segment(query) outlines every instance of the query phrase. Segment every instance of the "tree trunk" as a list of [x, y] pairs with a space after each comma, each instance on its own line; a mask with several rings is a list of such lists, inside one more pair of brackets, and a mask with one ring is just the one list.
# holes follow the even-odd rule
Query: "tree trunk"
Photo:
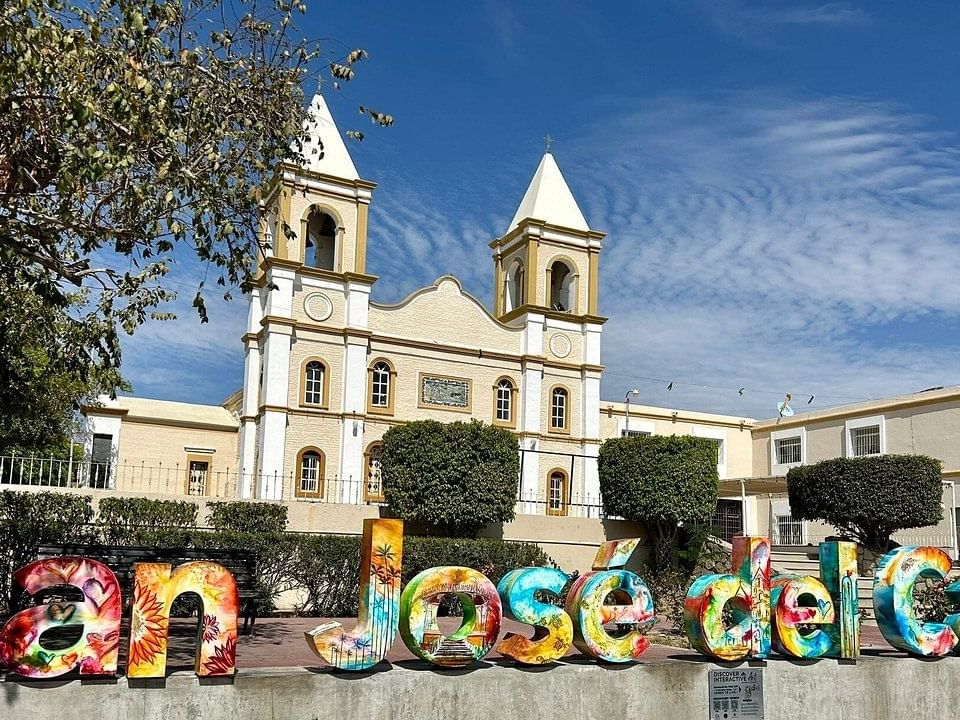
[[676, 542], [678, 535], [678, 528], [676, 524], [668, 521], [652, 521], [647, 523], [653, 545], [654, 555], [652, 561], [652, 569], [655, 575], [675, 569], [678, 561]]

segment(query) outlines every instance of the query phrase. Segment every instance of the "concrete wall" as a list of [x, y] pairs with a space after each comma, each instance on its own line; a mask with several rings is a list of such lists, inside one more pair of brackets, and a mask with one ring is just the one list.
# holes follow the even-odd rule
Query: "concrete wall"
[[[710, 663], [676, 660], [624, 666], [564, 663], [547, 668], [528, 669], [481, 663], [463, 671], [447, 672], [434, 669], [394, 666], [368, 676], [297, 668], [240, 671], [232, 683], [202, 682], [191, 674], [177, 673], [161, 683], [111, 682], [5, 682], [0, 703], [0, 716], [13, 718], [46, 717], [109, 720], [195, 720], [314, 720], [321, 717], [342, 720], [401, 720], [409, 718], [456, 718], [460, 720], [573, 717], [585, 720], [611, 720], [615, 718], [654, 718], [658, 720], [686, 720], [709, 717], [707, 679]], [[943, 659], [935, 662], [900, 658], [863, 657], [855, 664], [839, 664], [834, 661], [807, 662], [769, 661], [763, 671], [766, 720], [839, 720], [913, 718], [953, 720], [960, 705], [960, 658]]]

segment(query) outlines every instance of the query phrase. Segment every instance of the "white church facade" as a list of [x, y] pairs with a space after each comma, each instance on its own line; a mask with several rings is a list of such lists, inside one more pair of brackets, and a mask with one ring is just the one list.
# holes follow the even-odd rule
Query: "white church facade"
[[751, 460], [750, 419], [601, 401], [603, 317], [599, 298], [599, 267], [605, 235], [589, 226], [550, 151], [544, 154], [505, 234], [489, 243], [495, 295], [487, 305], [464, 291], [458, 279], [448, 275], [393, 305], [375, 301], [377, 278], [367, 272], [368, 217], [376, 185], [360, 177], [322, 96], [313, 99], [305, 167], [285, 166], [265, 199], [268, 211], [263, 230], [269, 245], [248, 303], [243, 387], [220, 407], [124, 397], [85, 409], [89, 429], [88, 458], [109, 467], [105, 483], [131, 491], [226, 497], [374, 503], [382, 498], [378, 461], [381, 437], [391, 426], [411, 420], [432, 419], [443, 422], [473, 419], [506, 427], [517, 435], [521, 456], [520, 497], [525, 511], [541, 514], [598, 514], [600, 495], [596, 459], [602, 440], [626, 433], [696, 434], [716, 440], [721, 477], [748, 476]]

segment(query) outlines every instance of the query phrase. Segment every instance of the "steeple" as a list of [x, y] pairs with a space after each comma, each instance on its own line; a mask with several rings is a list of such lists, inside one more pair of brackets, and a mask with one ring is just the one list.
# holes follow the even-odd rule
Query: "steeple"
[[305, 159], [304, 170], [327, 175], [351, 181], [358, 180], [360, 177], [347, 149], [343, 138], [322, 95], [318, 92], [312, 100], [304, 126], [307, 136], [303, 149], [303, 154]]
[[591, 230], [550, 150], [548, 145], [506, 233], [492, 242], [495, 285], [495, 316], [502, 320], [524, 322], [523, 318], [531, 312], [591, 323], [602, 320], [598, 314], [598, 263], [604, 234]]
[[507, 232], [514, 230], [524, 219], [535, 219], [554, 225], [581, 231], [588, 231], [589, 227], [566, 182], [551, 152], [548, 150], [543, 156], [509, 227]]

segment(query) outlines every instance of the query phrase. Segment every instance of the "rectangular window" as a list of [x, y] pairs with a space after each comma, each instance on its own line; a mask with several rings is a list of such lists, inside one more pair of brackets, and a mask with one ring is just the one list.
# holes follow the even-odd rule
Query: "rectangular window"
[[718, 499], [714, 513], [710, 520], [710, 525], [724, 541], [730, 542], [734, 536], [743, 533], [743, 514], [742, 503], [738, 500]]
[[193, 496], [202, 496], [206, 495], [206, 491], [209, 466], [209, 462], [205, 461], [190, 460], [189, 464], [188, 479], [188, 495]]
[[850, 429], [851, 452], [853, 457], [858, 457], [872, 455], [879, 455], [881, 452], [881, 433], [879, 425], [871, 425], [869, 426], [859, 427]]
[[797, 464], [802, 462], [802, 441], [800, 436], [794, 436], [775, 440], [775, 444], [777, 464]]
[[105, 488], [109, 487], [111, 465], [113, 454], [113, 437], [109, 434], [94, 434], [92, 444], [89, 473], [89, 480], [91, 487], [100, 488]]
[[500, 386], [497, 390], [497, 407], [496, 416], [498, 421], [505, 422], [510, 422], [511, 418], [511, 410], [512, 388], [508, 386]]
[[776, 517], [776, 523], [777, 535], [776, 544], [792, 546], [799, 546], [804, 544], [803, 539], [803, 525], [802, 521], [796, 520], [790, 515], [782, 515], [778, 514]]

